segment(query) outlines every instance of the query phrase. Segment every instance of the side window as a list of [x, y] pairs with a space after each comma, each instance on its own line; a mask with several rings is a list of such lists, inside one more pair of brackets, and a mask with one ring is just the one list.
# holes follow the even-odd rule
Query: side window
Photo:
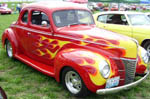
[[113, 17], [112, 19], [113, 15], [109, 15], [108, 14], [106, 23], [113, 23]]
[[27, 23], [28, 21], [28, 11], [25, 11], [22, 17], [22, 19], [21, 19], [23, 23]]
[[98, 19], [97, 19], [99, 22], [106, 23], [107, 17], [107, 15], [102, 15], [98, 16]]
[[126, 19], [125, 15], [121, 15], [122, 24], [124, 25], [128, 25], [127, 19]]
[[107, 19], [107, 23], [113, 24], [126, 25], [128, 24], [125, 16], [121, 14], [111, 14], [109, 15], [108, 15]]
[[31, 23], [35, 25], [38, 25], [44, 27], [48, 27], [50, 24], [50, 22], [47, 15], [43, 12], [39, 11], [32, 11], [31, 19]]

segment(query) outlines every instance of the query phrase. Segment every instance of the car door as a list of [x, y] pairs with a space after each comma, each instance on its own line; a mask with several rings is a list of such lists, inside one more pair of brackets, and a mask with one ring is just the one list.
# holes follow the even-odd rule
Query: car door
[[105, 15], [101, 15], [97, 17], [97, 19], [96, 23], [97, 27], [99, 27], [105, 29], [106, 29], [107, 24], [106, 23], [107, 19], [107, 15], [103, 14]]
[[21, 12], [18, 22], [16, 26], [16, 35], [20, 48], [20, 49], [23, 53], [24, 54], [28, 56], [28, 45], [29, 41], [27, 32], [28, 22], [28, 18], [29, 20], [28, 15], [29, 12], [26, 8], [25, 10]]
[[140, 44], [145, 40], [150, 38], [150, 34], [149, 36], [150, 32], [150, 26], [149, 28], [150, 24], [150, 21], [148, 17], [143, 14], [130, 14], [126, 15], [128, 16], [131, 26], [132, 24], [133, 32], [133, 39], [134, 37], [137, 41], [138, 39], [139, 44]]
[[28, 43], [28, 49], [30, 54], [30, 58], [35, 59], [33, 60], [39, 61], [45, 64], [51, 65], [52, 61], [51, 63], [53, 57], [51, 56], [50, 51], [53, 46], [53, 44], [51, 44], [56, 42], [53, 42], [53, 37], [51, 29], [50, 22], [48, 16], [45, 12], [39, 10], [35, 10], [33, 9], [30, 13], [30, 18], [29, 27], [30, 29], [28, 31], [29, 39], [30, 43]]
[[[132, 37], [132, 27], [130, 27], [127, 20], [125, 15], [121, 14], [107, 14], [107, 19], [105, 21], [101, 22], [103, 21], [100, 22], [104, 24], [99, 24], [99, 26], [107, 30], [118, 33], [128, 36]], [[100, 15], [98, 18], [98, 19], [105, 16], [106, 18], [106, 15]], [[100, 26], [101, 25], [103, 26]]]

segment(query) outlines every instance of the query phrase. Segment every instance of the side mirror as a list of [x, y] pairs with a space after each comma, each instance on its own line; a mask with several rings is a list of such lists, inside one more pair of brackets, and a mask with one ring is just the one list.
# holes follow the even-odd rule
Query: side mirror
[[42, 27], [47, 27], [48, 25], [47, 21], [42, 21], [41, 23]]

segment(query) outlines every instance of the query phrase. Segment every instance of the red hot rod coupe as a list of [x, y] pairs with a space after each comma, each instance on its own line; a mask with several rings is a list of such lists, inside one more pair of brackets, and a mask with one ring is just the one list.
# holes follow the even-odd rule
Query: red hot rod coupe
[[[128, 37], [124, 36], [102, 29], [96, 28], [91, 12], [87, 8], [81, 7], [77, 4], [66, 2], [44, 2], [38, 3], [33, 3], [26, 6], [22, 9], [19, 17], [17, 21], [12, 23], [10, 27], [5, 30], [2, 36], [2, 43], [6, 50], [7, 54], [9, 58], [15, 58], [27, 64], [43, 73], [55, 78], [57, 82], [61, 82], [68, 91], [75, 96], [86, 96], [89, 92], [93, 92], [99, 94], [104, 94], [116, 92], [126, 89], [130, 88], [138, 84], [142, 81], [148, 76], [149, 72], [147, 69], [147, 64], [149, 60], [149, 57], [147, 53], [135, 40]], [[136, 75], [143, 75], [140, 79], [135, 81]]]

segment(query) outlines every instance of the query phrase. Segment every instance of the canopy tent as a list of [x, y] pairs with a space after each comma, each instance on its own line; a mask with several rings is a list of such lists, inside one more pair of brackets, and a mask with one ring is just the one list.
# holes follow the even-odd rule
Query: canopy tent
[[110, 2], [113, 3], [111, 2], [120, 3], [139, 3], [150, 4], [150, 0], [89, 0], [87, 1], [94, 2]]

